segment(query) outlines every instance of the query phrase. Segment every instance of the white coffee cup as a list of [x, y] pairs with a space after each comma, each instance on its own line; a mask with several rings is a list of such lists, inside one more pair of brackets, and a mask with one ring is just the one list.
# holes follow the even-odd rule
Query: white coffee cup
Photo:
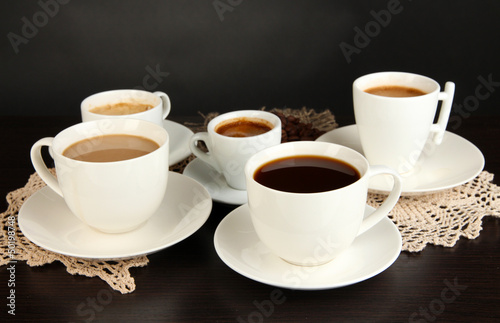
[[[241, 110], [223, 114], [216, 117], [209, 122], [207, 126], [207, 132], [200, 132], [193, 135], [190, 140], [190, 148], [193, 154], [222, 174], [230, 187], [240, 190], [246, 190], [244, 167], [247, 161], [253, 154], [266, 148], [280, 144], [281, 140], [281, 120], [274, 114], [269, 112], [256, 110]], [[230, 137], [217, 133], [216, 129], [218, 125], [229, 120], [241, 118], [254, 119], [260, 119], [264, 120], [272, 126], [271, 130], [265, 133], [259, 135], [247, 137]], [[201, 150], [198, 146], [199, 141], [204, 142], [209, 152]]]
[[[441, 144], [449, 118], [454, 94], [455, 85], [451, 82], [446, 82], [444, 92], [440, 92], [440, 85], [432, 79], [421, 75], [402, 72], [382, 72], [365, 75], [355, 80], [353, 84], [353, 99], [355, 118], [364, 154], [371, 164], [386, 165], [396, 170], [402, 175], [412, 170], [417, 163], [428, 140], [434, 145]], [[389, 97], [371, 94], [364, 91], [370, 88], [390, 85], [408, 87], [418, 89], [427, 94], [410, 97]], [[433, 124], [439, 101], [442, 101], [437, 123]]]
[[[31, 150], [31, 158], [34, 168], [47, 185], [63, 198], [71, 211], [76, 216], [83, 222], [94, 228], [107, 233], [117, 233], [129, 231], [141, 225], [157, 210], [165, 195], [168, 177], [169, 136], [164, 128], [149, 122], [133, 119], [103, 119], [95, 121], [80, 123], [63, 130], [53, 138], [49, 137], [41, 139], [34, 144]], [[82, 140], [112, 134], [125, 134], [145, 137], [157, 143], [159, 148], [143, 156], [122, 161], [108, 162], [89, 162], [72, 159], [63, 155], [64, 150], [71, 145]], [[42, 146], [48, 146], [55, 164], [57, 178], [49, 172], [41, 154]]]
[[[98, 93], [90, 96], [83, 100], [81, 104], [81, 109], [82, 121], [84, 122], [102, 119], [114, 119], [129, 118], [138, 119], [155, 123], [161, 126], [171, 111], [171, 105], [169, 97], [166, 93], [158, 91], [153, 93], [141, 90], [121, 89], [123, 90], [114, 90]], [[154, 108], [138, 113], [120, 115], [108, 115], [91, 112], [91, 110], [97, 107], [124, 102], [148, 104]]]
[[[245, 167], [247, 183], [248, 204], [252, 221], [256, 232], [261, 241], [275, 254], [286, 261], [296, 265], [310, 266], [323, 264], [329, 262], [350, 246], [356, 237], [369, 229], [385, 217], [397, 202], [401, 192], [401, 180], [397, 172], [385, 166], [370, 166], [368, 162], [360, 153], [341, 145], [323, 142], [290, 142], [266, 149], [251, 157]], [[360, 179], [349, 185], [338, 189], [315, 193], [293, 193], [269, 188], [256, 181], [254, 175], [260, 166], [281, 158], [304, 155], [328, 157], [343, 161], [359, 171]], [[379, 208], [364, 219], [369, 178], [379, 174], [390, 174], [394, 179], [394, 184], [390, 194]]]

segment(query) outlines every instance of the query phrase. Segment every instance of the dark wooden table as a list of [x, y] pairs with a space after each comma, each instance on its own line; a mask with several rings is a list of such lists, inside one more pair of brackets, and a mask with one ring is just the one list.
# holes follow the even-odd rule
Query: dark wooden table
[[[484, 217], [482, 233], [474, 241], [462, 237], [453, 248], [429, 245], [420, 253], [403, 252], [392, 266], [377, 276], [357, 284], [338, 289], [319, 291], [298, 291], [273, 287], [256, 282], [240, 275], [229, 268], [218, 258], [213, 245], [213, 235], [218, 224], [234, 207], [214, 202], [213, 210], [207, 223], [191, 237], [174, 246], [149, 256], [150, 262], [146, 267], [130, 270], [138, 286], [133, 293], [124, 295], [114, 291], [101, 279], [68, 274], [61, 262], [33, 268], [22, 262], [17, 264], [15, 274], [16, 316], [8, 315], [7, 301], [9, 273], [4, 265], [0, 270], [0, 321], [101, 322], [308, 322], [351, 321], [373, 322], [500, 322], [500, 218]], [[0, 195], [5, 196], [8, 192], [24, 186], [33, 170], [29, 157], [29, 148], [39, 138], [54, 135], [74, 123], [78, 122], [78, 118], [58, 117], [0, 117], [0, 137], [2, 141], [0, 164]], [[500, 150], [497, 145], [500, 135], [500, 117], [471, 117], [460, 120], [462, 124], [449, 130], [467, 138], [481, 149], [486, 159], [485, 170], [500, 175]], [[353, 123], [353, 117], [337, 118], [340, 126]], [[274, 293], [280, 293], [280, 302], [272, 303]], [[0, 207], [3, 213], [7, 205], [2, 196]], [[181, 123], [186, 118], [174, 118]], [[493, 182], [500, 184], [498, 177]]]

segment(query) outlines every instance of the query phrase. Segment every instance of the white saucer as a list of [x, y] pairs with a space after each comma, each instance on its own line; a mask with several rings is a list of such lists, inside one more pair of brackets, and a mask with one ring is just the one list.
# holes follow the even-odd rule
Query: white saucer
[[169, 166], [175, 165], [177, 163], [188, 157], [191, 153], [188, 143], [190, 138], [194, 133], [188, 128], [178, 123], [168, 120], [164, 120], [163, 126], [169, 134], [170, 141], [169, 146]]
[[213, 200], [218, 202], [235, 205], [239, 205], [247, 203], [247, 194], [246, 190], [236, 190], [227, 185], [223, 175], [218, 172], [212, 167], [201, 160], [196, 158], [185, 167], [183, 174], [194, 179], [203, 185], [209, 192]]
[[[403, 190], [402, 195], [410, 195], [425, 194], [451, 188], [467, 182], [474, 178], [483, 170], [484, 164], [484, 158], [481, 152], [477, 147], [467, 140], [457, 135], [450, 132], [445, 132], [444, 138], [442, 144], [435, 149], [432, 153], [424, 157], [421, 164], [409, 174], [403, 174]], [[331, 142], [349, 147], [361, 153], [363, 153], [356, 125], [351, 125], [335, 129], [319, 137], [317, 141]], [[382, 175], [375, 178], [369, 184], [370, 190], [383, 193], [388, 193], [392, 186], [392, 178], [389, 176]]]
[[198, 230], [208, 218], [212, 207], [212, 201], [207, 191], [197, 182], [178, 173], [170, 172], [166, 196], [158, 211], [142, 226], [130, 232], [119, 234], [107, 234], [93, 229], [86, 225], [74, 216], [68, 208], [62, 198], [49, 188], [45, 187], [33, 194], [22, 206], [19, 212], [19, 226], [24, 235], [34, 243], [48, 250], [65, 255], [84, 258], [101, 259], [120, 259], [149, 254], [171, 246], [185, 239]]
[[[248, 278], [269, 285], [291, 289], [316, 290], [337, 288], [357, 283], [373, 277], [388, 268], [398, 257], [401, 251], [402, 243], [401, 236], [397, 228], [389, 218], [385, 218], [368, 231], [356, 238], [353, 244], [345, 251], [335, 259], [328, 263], [320, 266], [308, 267], [295, 266], [274, 255], [258, 238], [251, 221], [247, 204], [239, 207], [227, 215], [220, 223], [215, 233], [214, 244], [219, 257], [233, 270]], [[367, 206], [365, 213], [374, 211], [371, 207]]]

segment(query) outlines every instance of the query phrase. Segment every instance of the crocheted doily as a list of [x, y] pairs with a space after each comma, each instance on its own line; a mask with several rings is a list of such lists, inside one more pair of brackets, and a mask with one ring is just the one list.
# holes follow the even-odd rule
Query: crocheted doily
[[[401, 197], [389, 216], [397, 226], [402, 236], [403, 244], [402, 251], [417, 252], [423, 250], [427, 244], [441, 245], [447, 247], [453, 247], [461, 236], [471, 239], [477, 238], [482, 228], [482, 217], [489, 216], [500, 217], [500, 187], [491, 183], [494, 175], [484, 170], [481, 174], [471, 181], [460, 186], [444, 191], [432, 194], [405, 197]], [[375, 207], [381, 204], [386, 196], [377, 194], [368, 194], [368, 204]]]
[[[461, 236], [471, 239], [477, 238], [482, 228], [482, 218], [487, 215], [500, 217], [500, 188], [492, 182], [493, 174], [483, 171], [478, 177], [468, 183], [452, 189], [434, 194], [409, 197], [402, 197], [389, 216], [397, 226], [402, 236], [403, 243], [402, 251], [420, 252], [428, 244], [452, 247]], [[122, 293], [130, 293], [136, 289], [135, 281], [128, 270], [132, 267], [142, 267], [147, 265], [149, 261], [146, 255], [125, 260], [111, 261], [101, 261], [77, 258], [58, 254], [44, 249], [34, 244], [23, 235], [17, 224], [18, 213], [25, 200], [46, 185], [35, 172], [24, 187], [7, 194], [8, 209], [0, 215], [0, 249], [1, 253], [0, 265], [6, 265], [12, 260], [25, 261], [30, 266], [41, 266], [58, 260], [65, 265], [69, 273], [101, 278], [114, 289]], [[302, 109], [298, 110], [285, 109], [277, 111], [300, 118], [302, 122], [311, 123], [318, 129], [325, 131], [331, 130], [337, 126], [334, 116], [328, 111], [317, 114], [313, 110]], [[181, 173], [185, 167], [194, 158], [192, 154], [183, 161], [171, 167], [170, 170]], [[203, 131], [209, 119], [217, 115], [213, 113], [204, 117], [204, 124], [193, 124], [189, 125], [194, 132]], [[368, 204], [377, 207], [384, 199], [385, 195], [369, 194]]]
[[131, 259], [116, 261], [103, 261], [84, 259], [67, 256], [55, 253], [42, 248], [34, 244], [24, 236], [19, 228], [17, 221], [18, 213], [22, 205], [28, 198], [45, 185], [37, 173], [33, 173], [30, 177], [27, 183], [24, 187], [11, 192], [7, 196], [8, 207], [6, 211], [0, 214], [1, 227], [0, 242], [0, 249], [2, 254], [0, 260], [0, 265], [6, 265], [12, 260], [24, 260], [30, 266], [40, 266], [51, 263], [57, 260], [65, 265], [69, 273], [83, 275], [90, 277], [98, 276], [109, 284], [114, 289], [123, 293], [129, 293], [135, 290], [135, 280], [130, 276], [129, 268], [145, 266], [149, 261], [146, 256], [135, 257]]
[[[114, 289], [123, 294], [133, 292], [136, 287], [135, 282], [129, 271], [130, 267], [142, 267], [147, 265], [149, 261], [147, 256], [140, 256], [128, 259], [113, 261], [102, 261], [72, 257], [52, 252], [38, 246], [25, 237], [19, 228], [17, 220], [19, 210], [25, 201], [32, 195], [40, 189], [47, 186], [35, 171], [30, 177], [27, 183], [24, 187], [11, 192], [6, 197], [9, 206], [6, 211], [0, 214], [0, 249], [1, 255], [0, 262], [0, 266], [8, 264], [12, 260], [25, 261], [30, 266], [40, 266], [51, 263], [55, 261], [59, 261], [65, 265], [69, 273], [83, 275], [89, 277], [99, 277], [106, 282]], [[188, 158], [170, 167], [170, 171], [181, 172], [194, 157], [190, 155]], [[54, 173], [55, 169], [50, 169]]]

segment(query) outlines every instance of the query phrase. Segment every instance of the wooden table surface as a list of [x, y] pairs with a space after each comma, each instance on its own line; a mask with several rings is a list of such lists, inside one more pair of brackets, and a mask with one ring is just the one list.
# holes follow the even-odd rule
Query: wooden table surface
[[[379, 275], [360, 283], [337, 289], [318, 291], [301, 291], [279, 288], [259, 283], [238, 274], [224, 264], [216, 254], [213, 243], [214, 232], [221, 219], [236, 207], [214, 202], [211, 215], [203, 227], [190, 237], [176, 245], [149, 256], [150, 263], [146, 267], [130, 269], [138, 288], [132, 293], [123, 295], [114, 291], [101, 279], [69, 274], [61, 263], [57, 262], [39, 267], [30, 267], [23, 262], [17, 263], [15, 275], [16, 316], [9, 315], [7, 305], [9, 273], [4, 265], [0, 270], [0, 321], [95, 322], [329, 322], [336, 321], [367, 322], [500, 322], [500, 218], [484, 217], [481, 235], [472, 241], [462, 237], [453, 248], [429, 245], [420, 253], [402, 252], [393, 265]], [[8, 192], [24, 186], [33, 170], [29, 157], [29, 149], [38, 138], [53, 136], [63, 129], [77, 122], [78, 118], [64, 117], [0, 117], [0, 135], [2, 139], [0, 195], [5, 196]], [[485, 170], [500, 175], [500, 150], [498, 146], [500, 135], [500, 117], [486, 117], [470, 116], [448, 130], [467, 138], [483, 152], [486, 162]], [[350, 116], [336, 118], [341, 126], [351, 124], [354, 119]], [[0, 202], [1, 212], [5, 211], [7, 204], [3, 197]], [[179, 123], [188, 118], [173, 118]], [[500, 184], [498, 176], [493, 183]]]

